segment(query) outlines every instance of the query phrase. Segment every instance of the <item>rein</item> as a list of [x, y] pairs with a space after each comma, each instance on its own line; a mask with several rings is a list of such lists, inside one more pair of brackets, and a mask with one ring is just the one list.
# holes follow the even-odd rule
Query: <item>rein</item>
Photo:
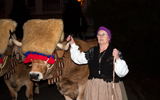
[[[56, 67], [56, 70], [53, 76], [54, 77], [52, 77], [48, 79], [48, 84], [50, 84], [48, 85], [53, 84], [57, 82], [60, 82], [60, 77], [58, 77], [62, 75], [62, 69], [64, 66], [64, 62], [62, 61], [66, 58], [64, 57], [65, 53], [65, 50], [57, 49], [55, 51], [56, 58], [57, 56], [56, 61], [56, 65], [55, 63]], [[56, 53], [60, 51], [64, 51], [63, 52], [62, 56], [58, 56], [58, 53]]]

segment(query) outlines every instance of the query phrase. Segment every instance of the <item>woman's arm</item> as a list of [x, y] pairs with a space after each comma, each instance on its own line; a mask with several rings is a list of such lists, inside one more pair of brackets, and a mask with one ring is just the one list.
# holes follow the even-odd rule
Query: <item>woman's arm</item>
[[126, 74], [127, 76], [127, 74], [129, 71], [128, 67], [125, 61], [121, 59], [117, 59], [119, 60], [116, 60], [115, 65], [115, 70], [116, 74], [120, 77], [124, 77]]
[[87, 64], [88, 62], [88, 61], [85, 56], [85, 53], [84, 52], [80, 52], [79, 47], [80, 46], [78, 46], [74, 43], [72, 44], [71, 45], [70, 53], [71, 55], [71, 59], [77, 64]]
[[76, 64], [87, 64], [88, 62], [88, 61], [85, 57], [85, 53], [84, 52], [80, 52], [79, 48], [80, 47], [76, 45], [72, 36], [70, 35], [69, 35], [66, 40], [69, 41], [69, 42], [71, 46], [70, 50], [71, 58]]
[[119, 55], [119, 51], [115, 48], [114, 50], [113, 48], [113, 53], [112, 54], [115, 58], [116, 59], [115, 66], [115, 70], [116, 74], [120, 77], [124, 77], [126, 74], [127, 76], [127, 74], [129, 71], [128, 67], [125, 61], [121, 59], [120, 59]]

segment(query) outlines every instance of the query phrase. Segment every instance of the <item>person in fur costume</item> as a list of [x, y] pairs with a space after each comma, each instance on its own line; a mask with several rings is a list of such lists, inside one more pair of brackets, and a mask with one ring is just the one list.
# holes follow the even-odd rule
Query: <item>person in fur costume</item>
[[[86, 86], [84, 96], [84, 100], [123, 100], [121, 80], [122, 77], [126, 76], [129, 71], [128, 67], [125, 61], [119, 55], [120, 52], [114, 47], [112, 46], [111, 41], [111, 31], [105, 27], [103, 26], [101, 26], [97, 32], [98, 44], [99, 45], [91, 48], [86, 52], [80, 52], [78, 48], [79, 48], [75, 43], [73, 38], [69, 35], [67, 38], [67, 42], [70, 38], [72, 40], [68, 43], [70, 43], [71, 47], [70, 51], [72, 60], [76, 63], [79, 64], [87, 64], [89, 65], [90, 73]], [[113, 59], [115, 59], [115, 67], [113, 68]], [[113, 69], [115, 69], [115, 76], [113, 76], [114, 71]]]

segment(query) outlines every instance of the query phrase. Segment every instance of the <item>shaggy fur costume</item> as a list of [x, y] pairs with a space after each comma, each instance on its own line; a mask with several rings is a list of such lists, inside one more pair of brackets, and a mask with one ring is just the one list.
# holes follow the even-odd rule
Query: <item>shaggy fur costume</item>
[[15, 31], [16, 26], [17, 28], [17, 23], [14, 21], [10, 19], [0, 19], [0, 54], [2, 54], [6, 51], [9, 41], [10, 34], [9, 30], [11, 30], [11, 32]]
[[22, 41], [22, 51], [25, 55], [26, 52], [36, 52], [41, 53], [47, 55], [52, 55], [53, 52], [56, 46], [59, 41], [63, 41], [64, 37], [63, 28], [63, 21], [60, 19], [33, 19], [26, 22], [23, 27], [24, 33]]

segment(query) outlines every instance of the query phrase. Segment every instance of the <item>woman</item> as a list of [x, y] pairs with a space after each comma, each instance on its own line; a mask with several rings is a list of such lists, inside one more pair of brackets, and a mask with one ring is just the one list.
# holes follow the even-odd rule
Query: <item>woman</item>
[[[89, 75], [85, 90], [84, 96], [84, 100], [112, 100], [112, 95], [114, 100], [122, 100], [122, 92], [120, 79], [126, 75], [129, 71], [128, 67], [126, 63], [123, 59], [121, 59], [119, 55], [119, 51], [111, 45], [111, 34], [110, 30], [103, 26], [101, 26], [97, 32], [98, 44], [98, 46], [91, 48], [86, 52], [81, 52], [77, 49], [79, 48], [75, 43], [72, 37], [70, 36], [67, 37], [67, 42], [70, 38], [72, 40], [69, 42], [71, 46], [70, 52], [71, 54], [71, 58], [75, 63], [80, 64], [87, 64], [89, 65], [90, 75]], [[112, 92], [113, 82], [113, 58], [115, 58], [115, 74], [114, 87]]]

